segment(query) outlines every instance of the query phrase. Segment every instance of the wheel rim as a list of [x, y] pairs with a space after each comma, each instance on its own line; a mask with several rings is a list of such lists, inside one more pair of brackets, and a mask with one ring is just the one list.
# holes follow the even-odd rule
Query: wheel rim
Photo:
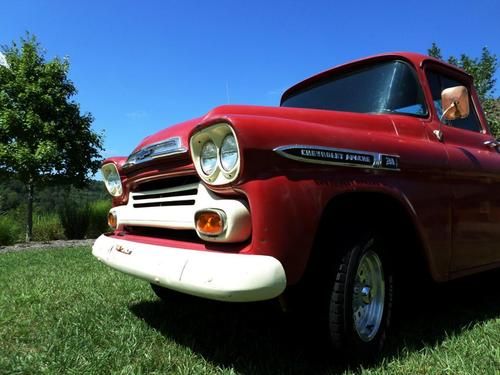
[[374, 338], [379, 330], [383, 315], [384, 310], [385, 290], [385, 284], [382, 263], [378, 255], [372, 251], [368, 251], [362, 255], [359, 263], [354, 282], [352, 306], [354, 325], [356, 331], [361, 340], [368, 342]]

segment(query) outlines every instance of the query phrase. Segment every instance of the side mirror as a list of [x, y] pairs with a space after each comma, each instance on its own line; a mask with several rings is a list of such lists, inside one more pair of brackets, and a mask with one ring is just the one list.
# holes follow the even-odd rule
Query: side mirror
[[455, 86], [443, 90], [441, 94], [441, 106], [444, 110], [440, 118], [439, 128], [433, 132], [439, 141], [443, 141], [442, 123], [442, 119], [451, 120], [461, 119], [469, 116], [469, 97], [467, 88], [464, 86]]
[[442, 91], [441, 96], [441, 104], [444, 111], [440, 119], [453, 120], [460, 119], [468, 117], [469, 113], [469, 97], [467, 88], [464, 86], [454, 86], [446, 89]]

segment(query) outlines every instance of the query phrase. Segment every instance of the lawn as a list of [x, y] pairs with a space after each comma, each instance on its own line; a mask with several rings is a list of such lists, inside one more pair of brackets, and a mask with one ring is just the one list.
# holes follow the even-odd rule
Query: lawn
[[0, 254], [0, 374], [104, 374], [108, 373], [139, 374], [405, 374], [500, 374], [500, 273], [496, 272], [449, 285], [426, 289], [411, 299], [426, 302], [400, 309], [400, 320], [395, 325], [396, 332], [381, 363], [363, 368], [350, 368], [332, 353], [324, 353], [301, 326], [300, 321], [281, 312], [275, 302], [248, 304], [230, 304], [187, 298], [171, 305], [160, 302], [146, 283], [108, 269], [93, 258], [88, 247]]

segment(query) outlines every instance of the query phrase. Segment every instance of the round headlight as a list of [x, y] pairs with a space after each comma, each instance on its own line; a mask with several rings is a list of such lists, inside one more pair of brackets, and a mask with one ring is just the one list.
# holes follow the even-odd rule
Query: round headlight
[[200, 165], [202, 170], [207, 176], [213, 173], [217, 165], [217, 149], [213, 141], [207, 141], [203, 146], [201, 150], [200, 157]]
[[104, 165], [101, 169], [101, 172], [107, 189], [110, 194], [115, 197], [122, 195], [123, 191], [122, 186], [121, 179], [116, 167], [113, 163]]
[[238, 150], [236, 140], [233, 134], [228, 134], [223, 140], [221, 145], [220, 154], [221, 165], [223, 169], [227, 172], [232, 170], [236, 165], [238, 161]]

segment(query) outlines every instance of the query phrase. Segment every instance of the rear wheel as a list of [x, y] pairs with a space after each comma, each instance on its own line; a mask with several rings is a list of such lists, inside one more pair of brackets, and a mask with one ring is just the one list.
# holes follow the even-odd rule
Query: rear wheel
[[373, 359], [380, 353], [385, 341], [391, 318], [393, 282], [392, 269], [388, 256], [387, 245], [376, 237], [372, 237], [367, 240], [361, 241], [344, 251], [334, 265], [331, 275], [332, 281], [327, 292], [328, 306], [328, 324], [331, 341], [334, 347], [342, 351], [351, 358], [364, 359]]

